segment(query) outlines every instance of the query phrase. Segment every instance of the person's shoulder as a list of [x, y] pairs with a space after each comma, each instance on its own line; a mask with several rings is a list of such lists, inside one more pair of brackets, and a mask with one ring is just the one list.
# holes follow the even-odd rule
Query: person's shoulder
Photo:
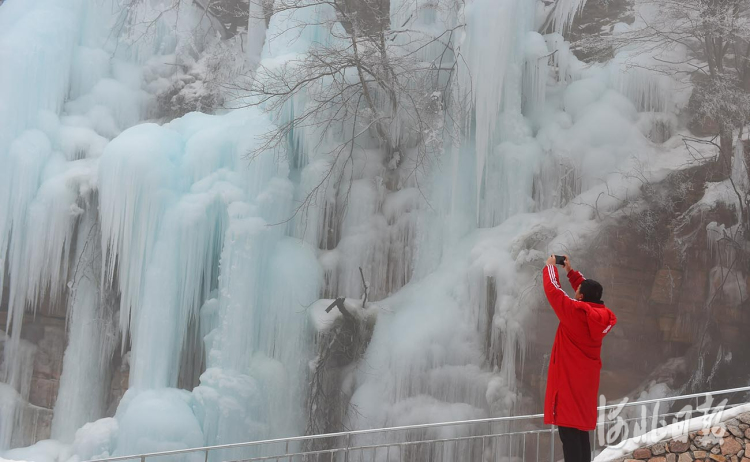
[[611, 311], [603, 304], [581, 301], [576, 300], [576, 307], [587, 316], [593, 314], [608, 312]]
[[589, 303], [571, 298], [572, 302], [573, 309], [583, 314], [586, 314], [592, 308]]

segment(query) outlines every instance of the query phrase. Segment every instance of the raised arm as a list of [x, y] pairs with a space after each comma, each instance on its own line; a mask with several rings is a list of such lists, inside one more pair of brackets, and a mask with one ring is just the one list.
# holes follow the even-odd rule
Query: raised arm
[[577, 302], [566, 294], [560, 285], [557, 268], [548, 262], [543, 271], [543, 281], [545, 294], [549, 302], [561, 323], [566, 323], [570, 321]]
[[580, 286], [585, 279], [582, 274], [578, 271], [571, 269], [567, 274], [568, 279], [574, 291], [577, 291]]
[[574, 291], [577, 291], [581, 284], [585, 279], [582, 274], [578, 271], [572, 269], [569, 257], [565, 254], [565, 263], [564, 268], [570, 283]]

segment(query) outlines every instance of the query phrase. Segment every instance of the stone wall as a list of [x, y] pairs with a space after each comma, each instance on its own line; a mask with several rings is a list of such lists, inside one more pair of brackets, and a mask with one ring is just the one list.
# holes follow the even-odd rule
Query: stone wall
[[[12, 446], [25, 446], [50, 437], [52, 412], [57, 396], [62, 368], [62, 361], [66, 342], [65, 319], [54, 316], [35, 316], [29, 313], [25, 318], [22, 333], [22, 346], [29, 352], [28, 363], [23, 365], [21, 382], [30, 383], [28, 390], [22, 388], [20, 397], [23, 401], [17, 414], [16, 426], [22, 430], [13, 432]], [[2, 352], [4, 348], [4, 334], [0, 340], [0, 364], [2, 361]], [[0, 324], [5, 325], [6, 312], [0, 310]]]
[[662, 441], [652, 445], [640, 448], [616, 460], [618, 462], [744, 462], [750, 462], [750, 411], [726, 421], [715, 427], [691, 433], [680, 438], [666, 441]]

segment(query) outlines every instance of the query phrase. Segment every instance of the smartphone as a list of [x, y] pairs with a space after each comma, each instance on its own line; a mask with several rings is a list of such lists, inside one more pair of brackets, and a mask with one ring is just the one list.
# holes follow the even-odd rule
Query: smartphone
[[556, 264], [561, 266], [565, 266], [566, 256], [556, 255], [555, 254]]

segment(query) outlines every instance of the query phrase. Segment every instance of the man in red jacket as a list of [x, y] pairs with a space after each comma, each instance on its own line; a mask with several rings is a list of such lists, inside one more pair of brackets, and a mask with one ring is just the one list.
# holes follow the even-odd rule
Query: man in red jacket
[[616, 323], [616, 316], [602, 302], [603, 287], [597, 282], [583, 277], [581, 273], [572, 269], [566, 255], [564, 268], [575, 293], [575, 298], [569, 297], [561, 287], [555, 262], [555, 256], [550, 256], [543, 271], [544, 291], [559, 320], [550, 359], [544, 409], [544, 423], [558, 426], [565, 462], [589, 462], [591, 457], [589, 431], [595, 430], [597, 418], [597, 401], [601, 364], [600, 353], [603, 338]]

